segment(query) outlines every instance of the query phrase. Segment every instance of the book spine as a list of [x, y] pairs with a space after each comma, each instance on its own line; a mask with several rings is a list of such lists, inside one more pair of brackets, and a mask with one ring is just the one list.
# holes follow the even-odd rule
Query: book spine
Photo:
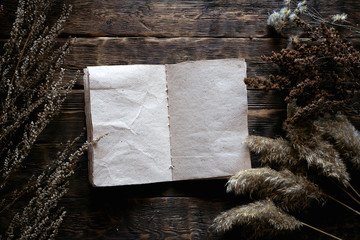
[[171, 141], [171, 129], [170, 122], [169, 105], [169, 96], [168, 79], [168, 70], [167, 65], [165, 65], [165, 69], [166, 83], [166, 94], [167, 98], [168, 120], [169, 133], [170, 151], [170, 157], [171, 163], [169, 167], [169, 168], [171, 172], [172, 180], [174, 180], [173, 169], [174, 171], [175, 166], [173, 164]]

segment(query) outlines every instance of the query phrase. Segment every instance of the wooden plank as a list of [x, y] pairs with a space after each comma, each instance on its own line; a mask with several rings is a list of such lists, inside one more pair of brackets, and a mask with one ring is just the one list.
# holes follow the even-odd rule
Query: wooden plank
[[260, 57], [264, 54], [270, 54], [272, 50], [279, 50], [287, 45], [287, 40], [281, 39], [262, 39], [256, 38], [252, 39], [244, 38], [190, 38], [186, 37], [172, 38], [155, 38], [149, 37], [145, 38], [141, 37], [127, 38], [99, 37], [97, 38], [83, 38], [77, 39], [68, 58], [68, 63], [81, 68], [88, 65], [137, 64], [171, 64], [186, 61], [190, 61], [206, 59], [233, 58], [241, 58], [250, 59], [254, 62], [261, 62]]
[[[205, 1], [199, 0], [188, 1], [176, 0], [155, 0], [151, 1], [133, 0], [114, 1], [106, 0], [65, 0], [73, 6], [73, 11], [64, 30], [65, 35], [82, 36], [141, 36], [164, 37], [258, 37], [270, 36], [266, 25], [266, 19], [271, 12], [282, 7], [282, 1], [274, 0], [238, 0], [234, 1], [212, 0]], [[323, 16], [328, 17], [336, 13], [349, 13], [349, 21], [355, 24], [360, 21], [360, 2], [356, 0], [318, 0], [310, 3], [310, 6], [319, 11]], [[0, 16], [0, 34], [8, 37], [14, 14], [8, 14], [16, 11], [16, 1], [6, 0], [2, 4], [7, 15]], [[62, 8], [63, 1], [56, 0], [52, 11], [49, 15], [51, 19], [58, 15]]]
[[183, 37], [177, 38], [109, 38], [100, 37], [98, 38], [83, 38], [77, 39], [70, 54], [67, 59], [67, 67], [73, 69], [82, 69], [88, 66], [104, 65], [141, 64], [171, 64], [186, 61], [190, 61], [210, 59], [233, 58], [245, 58], [248, 66], [248, 76], [255, 77], [265, 76], [275, 68], [261, 60], [261, 55], [270, 55], [272, 51], [278, 51], [287, 45], [287, 39], [237, 38], [187, 38]]
[[[234, 198], [222, 199], [214, 199], [183, 197], [128, 198], [118, 191], [106, 192], [95, 189], [89, 197], [77, 199], [69, 198], [63, 200], [63, 204], [67, 206], [68, 214], [62, 225], [57, 239], [244, 239], [247, 228], [241, 228], [226, 235], [214, 235], [209, 228], [214, 218], [221, 212], [241, 203]], [[330, 202], [323, 208], [312, 208], [310, 216], [298, 216], [299, 219], [345, 239], [359, 239], [360, 229], [356, 227], [360, 223], [359, 219], [345, 209]], [[304, 227], [299, 231], [283, 234], [273, 239], [281, 240], [290, 239], [298, 240], [330, 239], [326, 236]]]
[[[212, 201], [190, 198], [153, 198], [141, 199], [137, 198], [133, 199], [125, 198], [121, 195], [117, 194], [103, 195], [96, 195], [95, 194], [86, 199], [80, 199], [83, 203], [78, 206], [78, 199], [65, 199], [66, 205], [73, 205], [68, 207], [69, 215], [62, 225], [58, 239], [208, 239], [212, 235], [208, 230], [209, 224], [218, 213], [228, 207], [229, 202], [216, 200]], [[94, 201], [97, 205], [93, 205]]]
[[[74, 5], [74, 10], [65, 29], [64, 36], [71, 34], [80, 37], [75, 45], [66, 65], [73, 70], [81, 69], [89, 65], [122, 64], [156, 64], [175, 63], [192, 60], [245, 57], [248, 63], [248, 75], [252, 77], [266, 76], [274, 68], [263, 63], [259, 56], [279, 49], [287, 44], [286, 39], [280, 39], [268, 31], [265, 21], [269, 12], [281, 5], [283, 1], [275, 0], [234, 1], [212, 0], [205, 1], [159, 0], [148, 1], [136, 0], [113, 1], [87, 0], [66, 0]], [[227, 236], [213, 236], [208, 228], [214, 218], [218, 213], [244, 201], [226, 194], [224, 186], [226, 180], [183, 181], [179, 182], [107, 188], [92, 188], [87, 179], [87, 159], [85, 155], [79, 161], [76, 173], [72, 178], [69, 192], [60, 204], [68, 210], [68, 215], [61, 227], [58, 239], [232, 239], [241, 237], [241, 231]], [[70, 95], [63, 107], [62, 114], [56, 117], [44, 132], [30, 155], [34, 161], [22, 166], [30, 172], [53, 157], [60, 148], [59, 143], [77, 136], [85, 125], [83, 103], [82, 80], [78, 80], [75, 93]], [[281, 96], [274, 92], [264, 93], [263, 91], [249, 90], [249, 133], [273, 137], [281, 134], [281, 124], [285, 114], [285, 108]], [[360, 235], [359, 218], [331, 202], [325, 209], [310, 209], [310, 215], [300, 214], [301, 219], [345, 239], [358, 239]], [[340, 12], [348, 13], [350, 22], [360, 22], [360, 2], [356, 0], [319, 0], [311, 3], [325, 16]], [[16, 1], [6, 0], [2, 1], [6, 14], [0, 16], [0, 36], [7, 38], [14, 14], [7, 14], [15, 9]], [[290, 233], [275, 239], [329, 239], [313, 231], [304, 229], [300, 232]], [[51, 15], [57, 16], [61, 8], [62, 1], [56, 0]], [[355, 178], [354, 182], [359, 188], [359, 178]], [[7, 221], [4, 215], [2, 223]], [[357, 116], [355, 121], [360, 122]]]
[[[276, 69], [270, 64], [266, 64], [261, 58], [262, 55], [269, 56], [273, 51], [277, 52], [288, 45], [287, 39], [257, 38], [190, 38], [186, 37], [172, 38], [155, 38], [149, 37], [145, 38], [141, 37], [127, 38], [97, 37], [99, 38], [83, 38], [77, 39], [73, 46], [73, 48], [67, 59], [67, 67], [75, 70], [85, 68], [86, 66], [109, 65], [146, 64], [172, 64], [187, 61], [192, 61], [210, 59], [235, 58], [245, 58], [247, 63], [248, 77], [265, 77]], [[355, 47], [360, 48], [360, 39], [353, 39], [352, 41]]]

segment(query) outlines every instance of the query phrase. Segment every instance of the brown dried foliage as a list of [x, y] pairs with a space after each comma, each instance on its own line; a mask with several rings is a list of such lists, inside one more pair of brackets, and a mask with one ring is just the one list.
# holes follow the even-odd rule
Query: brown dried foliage
[[248, 78], [244, 81], [248, 86], [263, 89], [274, 89], [284, 91], [287, 95], [285, 99], [286, 102], [296, 101], [298, 108], [295, 113], [287, 118], [286, 122], [297, 122], [306, 118], [315, 118], [325, 112], [332, 113], [342, 110], [352, 99], [354, 95], [354, 90], [359, 87], [360, 71], [360, 54], [352, 45], [352, 44], [341, 37], [336, 30], [329, 28], [322, 22], [319, 27], [313, 27], [299, 18], [296, 22], [298, 26], [302, 28], [306, 36], [310, 38], [308, 41], [292, 42], [293, 48], [287, 48], [275, 53], [268, 57], [263, 56], [263, 59], [270, 63], [274, 63], [279, 67], [279, 71], [278, 75], [271, 75], [266, 79], [258, 79]]

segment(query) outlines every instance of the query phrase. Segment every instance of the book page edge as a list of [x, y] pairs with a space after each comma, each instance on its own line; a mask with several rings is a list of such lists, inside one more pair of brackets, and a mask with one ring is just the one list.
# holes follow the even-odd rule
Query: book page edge
[[[84, 83], [84, 91], [85, 111], [86, 121], [87, 137], [87, 141], [91, 143], [93, 140], [93, 136], [92, 131], [93, 133], [92, 118], [91, 112], [90, 91], [90, 85], [89, 78], [90, 76], [88, 68], [86, 68], [82, 71], [84, 71], [84, 75], [83, 79]], [[92, 175], [93, 171], [93, 146], [94, 145], [90, 144], [87, 151], [88, 153], [88, 173], [89, 171], [88, 177], [89, 181], [92, 186], [96, 186], [93, 181]]]

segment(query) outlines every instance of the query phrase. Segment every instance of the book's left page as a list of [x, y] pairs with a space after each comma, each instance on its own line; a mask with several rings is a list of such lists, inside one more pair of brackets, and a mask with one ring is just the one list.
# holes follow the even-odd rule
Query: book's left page
[[84, 70], [85, 99], [88, 135], [89, 140], [95, 139], [103, 135], [108, 134], [89, 150], [89, 176], [91, 183], [95, 186], [111, 186], [150, 183], [172, 180], [170, 149], [168, 112], [165, 65], [122, 65], [120, 66], [103, 66], [89, 67]]

